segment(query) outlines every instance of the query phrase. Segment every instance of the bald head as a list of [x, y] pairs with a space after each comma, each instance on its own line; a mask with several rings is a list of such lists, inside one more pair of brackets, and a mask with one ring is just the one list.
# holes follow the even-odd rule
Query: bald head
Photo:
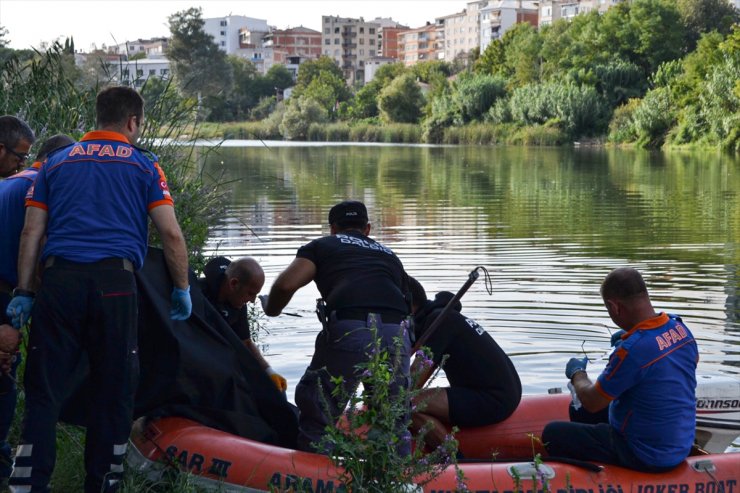
[[221, 288], [220, 299], [228, 301], [231, 306], [238, 309], [244, 306], [248, 302], [254, 302], [264, 284], [265, 278], [263, 270], [256, 260], [250, 257], [244, 257], [231, 262], [226, 268], [225, 273], [225, 280]]

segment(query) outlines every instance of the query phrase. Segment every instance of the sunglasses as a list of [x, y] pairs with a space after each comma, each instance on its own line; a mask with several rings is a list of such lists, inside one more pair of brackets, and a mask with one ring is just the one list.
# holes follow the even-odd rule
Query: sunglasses
[[29, 158], [29, 154], [25, 153], [20, 153], [12, 149], [11, 147], [4, 143], [0, 143], [4, 146], [6, 150], [16, 157], [22, 162], [24, 162]]

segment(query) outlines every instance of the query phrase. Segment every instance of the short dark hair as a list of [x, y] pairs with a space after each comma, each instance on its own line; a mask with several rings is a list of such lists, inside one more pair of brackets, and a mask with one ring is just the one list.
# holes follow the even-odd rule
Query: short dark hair
[[135, 90], [131, 88], [123, 86], [116, 86], [104, 89], [98, 93], [96, 100], [96, 109], [97, 127], [102, 128], [113, 125], [120, 125], [125, 123], [129, 117], [136, 116], [140, 121], [143, 117], [144, 105], [144, 101], [140, 94]]
[[16, 146], [21, 140], [25, 140], [32, 144], [35, 142], [36, 138], [33, 131], [26, 122], [12, 115], [4, 115], [0, 117], [0, 142], [12, 148]]
[[615, 269], [607, 275], [602, 284], [600, 289], [602, 298], [606, 300], [614, 298], [625, 300], [633, 297], [644, 296], [648, 294], [646, 285], [641, 275], [636, 269], [627, 267]]
[[49, 154], [58, 149], [72, 144], [76, 141], [71, 137], [64, 134], [57, 134], [45, 140], [36, 154], [36, 161], [43, 161]]
[[427, 302], [428, 300], [425, 290], [418, 280], [408, 275], [408, 283], [409, 291], [411, 294], [411, 301], [412, 305], [417, 306], [421, 306]]

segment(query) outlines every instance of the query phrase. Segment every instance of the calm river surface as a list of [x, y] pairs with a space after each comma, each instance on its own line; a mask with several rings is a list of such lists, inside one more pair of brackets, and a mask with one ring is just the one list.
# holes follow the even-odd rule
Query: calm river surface
[[[213, 227], [207, 253], [258, 258], [268, 277], [263, 292], [267, 293], [275, 277], [293, 260], [297, 247], [328, 232], [327, 215], [332, 204], [348, 197], [366, 202], [373, 227], [371, 236], [393, 249], [413, 276], [420, 280], [432, 297], [437, 290], [457, 291], [473, 268], [484, 265], [492, 275], [493, 295], [489, 295], [479, 279], [462, 299], [464, 313], [484, 326], [510, 355], [521, 376], [525, 393], [539, 393], [566, 383], [563, 372], [566, 361], [584, 350], [596, 360], [593, 370], [603, 367], [613, 326], [597, 292], [601, 281], [612, 268], [630, 265], [643, 271], [656, 309], [680, 314], [699, 340], [701, 358], [699, 373], [740, 374], [740, 160], [713, 153], [659, 153], [605, 149], [536, 149], [532, 148], [321, 145], [228, 141], [205, 159], [205, 173], [220, 181], [231, 181], [232, 195], [227, 219]], [[319, 325], [313, 312], [318, 292], [313, 283], [299, 291], [284, 311], [299, 315], [264, 318], [260, 341], [269, 363], [289, 380], [289, 397], [310, 359]]]

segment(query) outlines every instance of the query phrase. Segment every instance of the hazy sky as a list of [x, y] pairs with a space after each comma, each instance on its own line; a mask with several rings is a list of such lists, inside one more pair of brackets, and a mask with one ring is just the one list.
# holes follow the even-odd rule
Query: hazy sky
[[111, 45], [137, 39], [169, 35], [167, 18], [170, 14], [192, 7], [202, 7], [204, 17], [221, 17], [231, 14], [266, 19], [268, 24], [283, 28], [302, 25], [320, 31], [321, 15], [336, 15], [344, 17], [364, 17], [366, 21], [379, 17], [390, 17], [413, 28], [422, 26], [427, 21], [433, 22], [434, 18], [462, 11], [466, 6], [466, 0], [219, 0], [0, 0], [0, 25], [7, 29], [11, 48], [28, 48], [38, 46], [40, 42], [73, 36], [76, 48], [87, 50], [92, 43]]

